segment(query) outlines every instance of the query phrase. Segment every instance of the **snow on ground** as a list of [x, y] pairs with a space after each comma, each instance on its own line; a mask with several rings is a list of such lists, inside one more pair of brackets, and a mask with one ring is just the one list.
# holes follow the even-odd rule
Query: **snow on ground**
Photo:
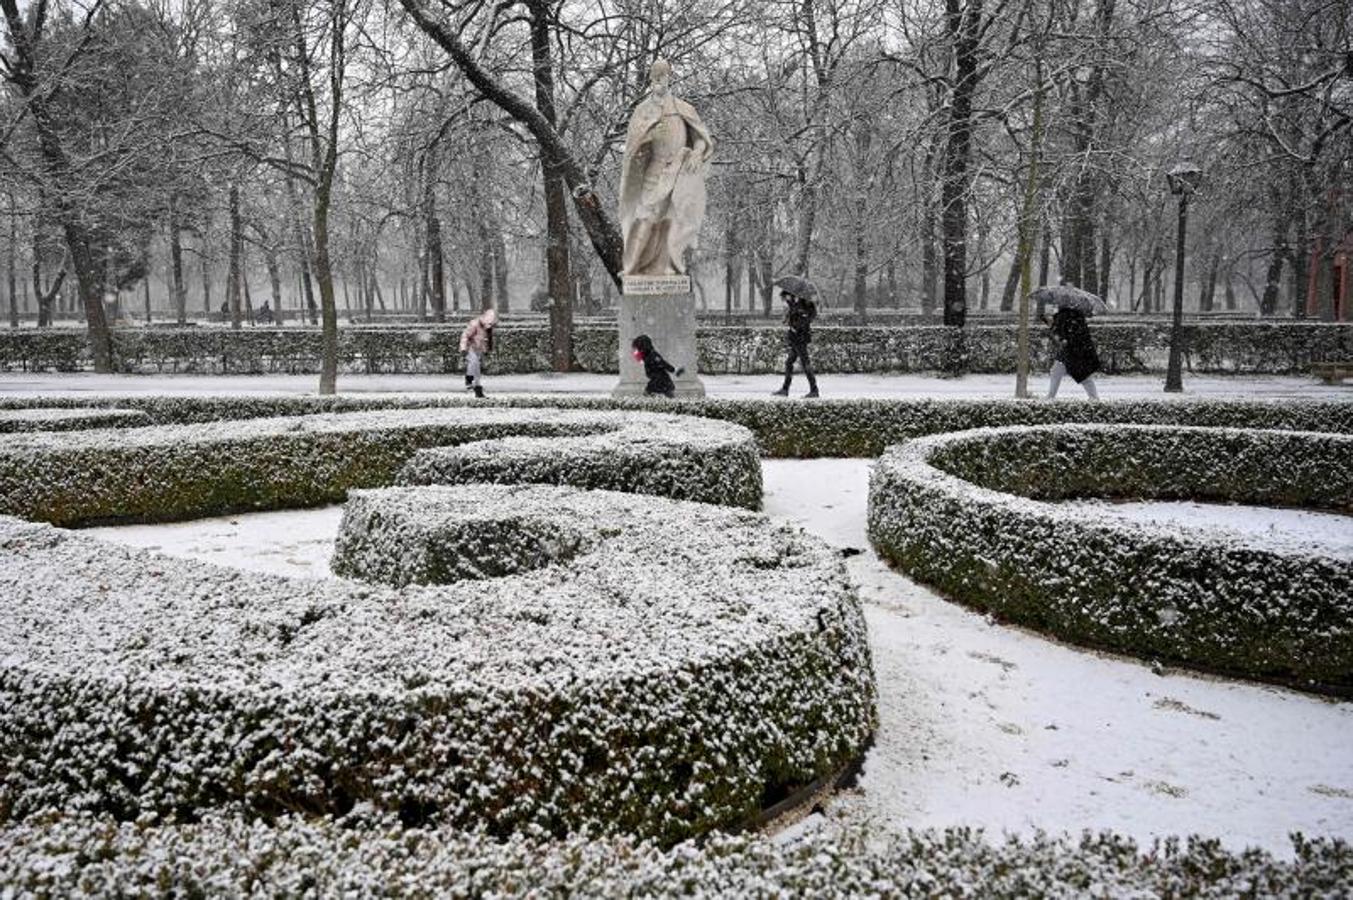
[[1305, 510], [1191, 502], [1112, 502], [1101, 500], [1082, 500], [1060, 504], [1101, 518], [1165, 526], [1184, 533], [1207, 533], [1258, 548], [1286, 553], [1311, 552], [1353, 562], [1353, 516]]
[[85, 533], [132, 546], [245, 570], [305, 578], [331, 578], [329, 566], [343, 511], [341, 504], [311, 509], [277, 511], [226, 516], [163, 524], [112, 526], [85, 529]]
[[[885, 827], [968, 825], [999, 831], [1113, 829], [1140, 838], [1195, 832], [1219, 837], [1232, 849], [1254, 844], [1290, 857], [1289, 834], [1353, 836], [1353, 705], [1270, 687], [1167, 670], [1158, 675], [1145, 663], [1069, 647], [1016, 628], [999, 626], [940, 597], [888, 568], [869, 549], [864, 529], [869, 460], [764, 461], [767, 513], [800, 524], [838, 546], [864, 550], [847, 561], [864, 597], [880, 691], [881, 728], [858, 787], [831, 802], [828, 816], [866, 816]], [[232, 516], [178, 524], [91, 529], [94, 534], [197, 559], [301, 577], [323, 577], [342, 509], [338, 507]], [[1314, 514], [1264, 510], [1277, 530], [1305, 528]], [[1226, 520], [1252, 526], [1261, 516], [1229, 509]], [[1196, 510], [1190, 527], [1204, 527]]]
[[857, 810], [893, 825], [982, 825], [993, 831], [1113, 829], [1138, 837], [1195, 832], [1217, 836], [1229, 846], [1259, 845], [1285, 856], [1289, 831], [1353, 837], [1353, 707], [1276, 688], [1171, 671], [1161, 676], [1137, 661], [1071, 648], [1020, 629], [996, 625], [894, 572], [867, 549], [865, 515], [869, 460], [764, 461], [767, 513], [796, 522], [837, 545], [867, 550], [848, 561], [865, 600], [880, 688], [881, 725], [877, 745], [868, 757], [859, 789], [837, 801], [836, 810]]
[[[0, 397], [40, 394], [78, 396], [95, 394], [158, 393], [178, 396], [248, 394], [257, 396], [315, 394], [318, 378], [313, 375], [125, 375], [0, 373]], [[1097, 376], [1101, 398], [1110, 399], [1226, 397], [1252, 399], [1353, 399], [1353, 385], [1326, 385], [1311, 378], [1296, 376], [1185, 376], [1184, 394], [1164, 394], [1162, 375]], [[931, 374], [826, 374], [819, 379], [824, 398], [1012, 398], [1014, 375], [972, 375], [948, 379]], [[618, 380], [614, 375], [576, 373], [485, 376], [485, 387], [490, 395], [565, 394], [608, 396]], [[340, 375], [338, 385], [341, 393], [465, 393], [461, 375]], [[723, 398], [767, 398], [781, 384], [779, 374], [701, 376], [710, 396]], [[1039, 394], [1046, 389], [1046, 374], [1034, 374], [1029, 388]], [[1061, 392], [1058, 403], [1085, 399], [1079, 389]], [[791, 401], [807, 390], [804, 378], [796, 375]]]

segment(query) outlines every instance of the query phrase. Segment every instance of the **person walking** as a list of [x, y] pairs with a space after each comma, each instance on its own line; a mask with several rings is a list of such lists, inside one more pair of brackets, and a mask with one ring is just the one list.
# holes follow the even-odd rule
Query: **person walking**
[[672, 373], [679, 377], [684, 373], [684, 367], [674, 367], [664, 359], [654, 346], [650, 336], [642, 334], [632, 340], [632, 353], [635, 359], [643, 364], [648, 381], [645, 391], [645, 395], [660, 395], [672, 399], [675, 395], [675, 386], [671, 377]]
[[809, 354], [809, 345], [811, 341], [811, 326], [817, 315], [817, 307], [811, 298], [816, 292], [811, 282], [806, 279], [791, 276], [775, 282], [782, 287], [781, 297], [787, 305], [784, 320], [787, 326], [786, 341], [788, 350], [783, 383], [780, 389], [774, 392], [773, 396], [788, 396], [792, 380], [795, 361], [800, 360], [809, 385], [809, 390], [804, 399], [820, 397]]
[[1093, 375], [1102, 368], [1084, 313], [1078, 308], [1062, 307], [1049, 320], [1045, 314], [1044, 320], [1051, 328], [1051, 341], [1053, 358], [1047, 399], [1056, 398], [1062, 378], [1068, 374], [1083, 387], [1090, 399], [1098, 400], [1097, 388]]
[[493, 350], [493, 332], [497, 322], [496, 310], [490, 308], [471, 320], [463, 332], [460, 341], [460, 350], [466, 354], [465, 376], [466, 390], [473, 390], [475, 398], [484, 398], [484, 393], [481, 382], [482, 364], [483, 357]]

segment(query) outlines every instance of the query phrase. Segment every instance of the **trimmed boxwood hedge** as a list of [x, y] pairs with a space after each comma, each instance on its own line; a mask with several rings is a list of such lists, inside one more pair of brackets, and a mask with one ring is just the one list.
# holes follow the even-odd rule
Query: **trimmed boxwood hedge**
[[[819, 373], [880, 372], [1008, 373], [1015, 371], [1015, 326], [1007, 323], [956, 328], [939, 325], [875, 326], [821, 326], [814, 330], [813, 359]], [[113, 329], [113, 348], [117, 371], [136, 373], [318, 373], [322, 342], [317, 328], [259, 328]], [[1207, 373], [1286, 374], [1308, 372], [1311, 361], [1353, 359], [1353, 324], [1284, 321], [1194, 322], [1184, 325], [1185, 360], [1192, 371]], [[458, 347], [462, 325], [352, 326], [339, 330], [339, 371], [351, 373], [455, 373], [464, 365]], [[708, 374], [779, 373], [784, 364], [784, 328], [771, 326], [699, 327], [699, 371]], [[80, 371], [92, 368], [87, 336], [82, 329], [0, 330], [0, 371]], [[1097, 321], [1091, 325], [1106, 372], [1112, 373], [1163, 371], [1168, 353], [1169, 322], [1153, 321]], [[488, 365], [496, 373], [544, 372], [552, 370], [548, 327], [506, 324], [498, 330]], [[579, 371], [615, 373], [618, 369], [617, 333], [613, 325], [578, 325], [573, 331], [573, 364]], [[1036, 326], [1030, 334], [1034, 359], [1047, 359], [1047, 330]]]
[[[0, 823], [54, 811], [92, 813], [136, 822], [189, 821], [222, 806], [262, 819], [288, 813], [344, 815], [360, 808], [397, 816], [406, 825], [436, 823], [506, 834], [624, 833], [669, 842], [746, 821], [768, 801], [832, 774], [863, 752], [876, 725], [873, 676], [862, 609], [840, 556], [820, 540], [747, 511], [714, 505], [558, 487], [480, 485], [390, 490], [361, 495], [340, 539], [339, 566], [348, 574], [396, 583], [450, 577], [451, 584], [395, 587], [249, 573], [114, 545], [80, 533], [0, 516], [0, 566], [6, 575], [5, 615], [0, 617]], [[585, 536], [587, 546], [498, 576], [466, 580], [464, 567], [406, 565], [391, 577], [390, 563], [405, 559], [478, 561], [519, 557], [522, 520]]]
[[215, 816], [198, 823], [149, 829], [76, 816], [0, 829], [0, 882], [20, 895], [57, 896], [443, 897], [734, 898], [1009, 898], [1131, 897], [1135, 898], [1342, 897], [1353, 893], [1353, 849], [1346, 841], [1293, 837], [1293, 850], [1284, 859], [1259, 850], [1229, 851], [1214, 840], [1199, 838], [1157, 840], [1146, 847], [1112, 833], [994, 839], [970, 828], [882, 833], [877, 827], [857, 824], [816, 829], [790, 839], [750, 835], [718, 836], [665, 849], [630, 839], [490, 842], [473, 833], [404, 829], [396, 823], [287, 819], [274, 825]]
[[1353, 513], [1353, 435], [1176, 427], [1067, 425], [979, 430], [918, 439], [889, 449], [872, 471], [869, 502], [869, 536], [881, 556], [957, 600], [1070, 641], [1242, 676], [1286, 681], [1313, 690], [1353, 693], [1353, 561], [1306, 550], [1247, 546], [1236, 541], [1152, 525], [1109, 521], [1042, 501], [1092, 496], [1296, 505]]
[[25, 409], [0, 409], [0, 433], [9, 433], [33, 431], [61, 431], [146, 426], [154, 423], [144, 411], [127, 409], [76, 408], [48, 408], [36, 407]]
[[[70, 433], [31, 433], [11, 436], [0, 448], [0, 513], [65, 525], [110, 521], [164, 521], [240, 511], [285, 508], [341, 501], [349, 488], [393, 485], [403, 466], [421, 449], [512, 437], [510, 454], [499, 455], [492, 466], [475, 466], [474, 477], [483, 481], [532, 481], [619, 489], [757, 508], [761, 498], [761, 470], [753, 435], [736, 424], [684, 417], [592, 411], [463, 408], [386, 410]], [[580, 455], [569, 448], [574, 440], [604, 461], [573, 468]], [[642, 459], [646, 465], [605, 466], [609, 455], [621, 460]]]
[[1186, 425], [1353, 433], [1353, 400], [1297, 400], [1171, 399], [1044, 402], [1001, 399], [826, 399], [811, 403], [745, 399], [672, 401], [637, 398], [621, 400], [582, 396], [500, 398], [484, 401], [466, 400], [463, 396], [420, 393], [382, 396], [172, 397], [133, 394], [102, 397], [0, 397], [0, 409], [117, 407], [142, 410], [158, 424], [184, 424], [239, 419], [398, 408], [487, 407], [648, 411], [728, 421], [743, 425], [755, 434], [763, 456], [777, 458], [874, 457], [892, 443], [920, 436], [985, 427], [1079, 423]]

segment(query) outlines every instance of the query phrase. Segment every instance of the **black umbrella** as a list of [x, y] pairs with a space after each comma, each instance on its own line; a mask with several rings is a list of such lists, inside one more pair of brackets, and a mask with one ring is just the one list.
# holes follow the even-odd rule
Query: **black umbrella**
[[786, 292], [803, 299], [810, 299], [817, 295], [817, 289], [812, 281], [804, 277], [796, 275], [781, 276], [773, 282], [775, 286]]
[[1076, 309], [1088, 316], [1107, 311], [1107, 305], [1099, 296], [1071, 285], [1043, 286], [1030, 293], [1031, 298], [1037, 302], [1040, 312], [1044, 305], [1050, 304], [1060, 309]]

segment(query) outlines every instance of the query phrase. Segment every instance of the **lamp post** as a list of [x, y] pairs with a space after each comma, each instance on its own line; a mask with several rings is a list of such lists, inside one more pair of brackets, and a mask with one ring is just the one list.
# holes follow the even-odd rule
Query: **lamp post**
[[1171, 193], [1178, 196], [1178, 215], [1174, 297], [1172, 323], [1166, 379], [1164, 388], [1165, 392], [1182, 392], [1182, 323], [1183, 309], [1185, 244], [1189, 198], [1200, 182], [1203, 172], [1190, 162], [1182, 162], [1166, 173]]

